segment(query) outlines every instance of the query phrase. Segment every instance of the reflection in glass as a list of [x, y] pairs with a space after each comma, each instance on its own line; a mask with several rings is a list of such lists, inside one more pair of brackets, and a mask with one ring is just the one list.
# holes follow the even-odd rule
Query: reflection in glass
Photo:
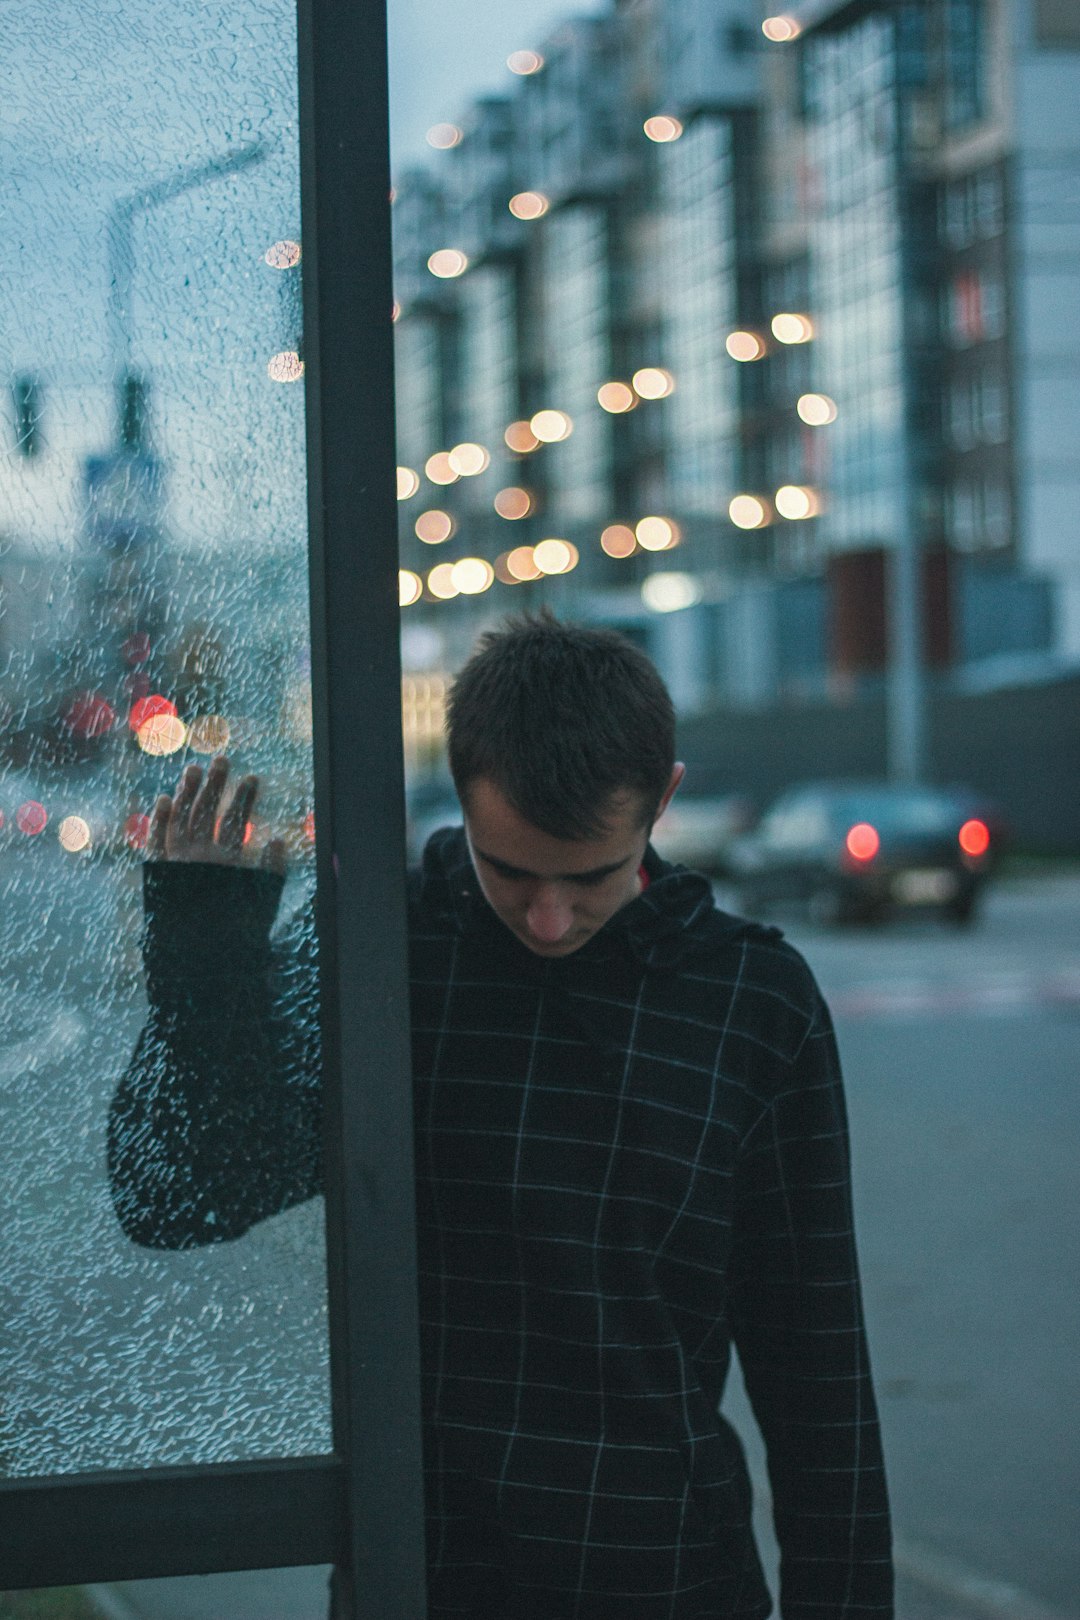
[[313, 886], [303, 389], [277, 386], [303, 370], [294, 15], [268, 0], [201, 5], [181, 0], [166, 31], [153, 7], [55, 1], [43, 29], [41, 8], [16, 0], [5, 9], [8, 144], [3, 185], [7, 273], [0, 299], [19, 419], [0, 422], [6, 437], [0, 528], [0, 1062], [7, 1172], [2, 1241], [0, 1474], [21, 1475], [306, 1453], [329, 1448], [322, 1211], [316, 1201], [265, 1223], [242, 1240], [177, 1254], [139, 1249], [120, 1230], [105, 1181], [108, 1104], [147, 1013], [140, 955], [142, 858], [156, 795], [172, 791], [183, 766], [227, 748], [239, 771], [259, 773], [263, 789], [245, 834], [253, 853], [276, 831], [292, 851], [283, 915], [302, 905]]

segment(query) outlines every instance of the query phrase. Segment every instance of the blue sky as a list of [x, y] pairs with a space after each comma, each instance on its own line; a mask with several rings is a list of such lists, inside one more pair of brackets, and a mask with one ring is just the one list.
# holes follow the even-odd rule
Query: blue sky
[[389, 0], [392, 153], [395, 170], [432, 155], [423, 138], [430, 125], [459, 116], [478, 93], [512, 89], [515, 80], [506, 67], [506, 57], [515, 49], [538, 48], [559, 23], [572, 16], [593, 15], [610, 9], [610, 0]]

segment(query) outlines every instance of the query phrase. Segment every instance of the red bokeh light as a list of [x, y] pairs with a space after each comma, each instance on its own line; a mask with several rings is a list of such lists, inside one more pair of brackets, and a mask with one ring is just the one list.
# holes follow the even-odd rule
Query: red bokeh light
[[986, 853], [990, 842], [989, 831], [985, 823], [975, 817], [963, 823], [958, 835], [959, 843], [964, 853], [972, 857], [978, 857]]
[[880, 847], [880, 838], [875, 828], [870, 823], [858, 823], [850, 828], [846, 836], [845, 845], [850, 855], [855, 859], [861, 861], [869, 861], [876, 855]]
[[125, 819], [123, 831], [126, 842], [133, 849], [145, 849], [149, 833], [150, 819], [146, 813], [134, 812]]
[[315, 819], [313, 811], [308, 811], [304, 817], [303, 826], [304, 837], [310, 842], [314, 842], [315, 838]]
[[102, 695], [88, 691], [81, 691], [74, 696], [64, 716], [64, 725], [76, 735], [92, 738], [103, 735], [111, 729], [116, 719], [115, 711]]
[[47, 812], [41, 803], [32, 800], [24, 802], [17, 810], [15, 817], [16, 825], [20, 831], [29, 836], [34, 836], [42, 832], [48, 821]]
[[148, 720], [161, 715], [173, 717], [177, 716], [177, 708], [175, 704], [160, 694], [151, 694], [134, 702], [129, 714], [128, 723], [133, 732], [138, 733]]
[[143, 632], [135, 632], [123, 642], [121, 649], [122, 654], [126, 662], [133, 665], [145, 662], [150, 656], [151, 646], [149, 634]]

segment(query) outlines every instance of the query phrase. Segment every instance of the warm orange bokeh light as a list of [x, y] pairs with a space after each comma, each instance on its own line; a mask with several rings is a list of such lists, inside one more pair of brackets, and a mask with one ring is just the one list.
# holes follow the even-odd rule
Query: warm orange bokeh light
[[647, 119], [643, 126], [644, 132], [651, 141], [662, 144], [677, 140], [683, 133], [683, 125], [678, 119], [668, 115], [654, 115]]
[[490, 454], [481, 444], [465, 442], [454, 447], [448, 454], [449, 467], [461, 477], [470, 477], [477, 476], [486, 470], [490, 464]]
[[961, 828], [958, 837], [961, 848], [965, 854], [974, 858], [984, 855], [989, 848], [990, 840], [989, 830], [984, 822], [975, 817], [965, 822]]
[[762, 23], [762, 32], [770, 42], [779, 43], [788, 42], [796, 38], [801, 31], [799, 23], [792, 17], [783, 14], [767, 17]]
[[288, 239], [284, 239], [276, 242], [267, 250], [264, 256], [265, 262], [274, 269], [285, 270], [295, 267], [301, 260], [301, 248], [298, 242]]
[[414, 525], [414, 531], [419, 539], [426, 544], [439, 544], [449, 539], [455, 531], [454, 519], [448, 513], [440, 509], [431, 509], [420, 514]]
[[539, 447], [540, 441], [532, 430], [528, 421], [515, 421], [508, 426], [504, 434], [504, 440], [510, 450], [519, 454], [525, 454], [530, 453]]
[[148, 719], [156, 715], [177, 716], [177, 707], [173, 702], [161, 694], [151, 694], [134, 702], [129, 713], [128, 724], [133, 732], [138, 732]]
[[533, 509], [533, 499], [529, 492], [522, 487], [512, 486], [499, 490], [494, 499], [494, 509], [504, 520], [515, 521], [527, 517]]
[[630, 556], [637, 548], [637, 539], [633, 530], [626, 525], [614, 524], [606, 527], [601, 534], [600, 543], [605, 553], [614, 558], [624, 558]]
[[425, 138], [428, 145], [438, 150], [448, 150], [460, 144], [463, 138], [463, 132], [460, 127], [448, 122], [439, 122], [427, 130]]
[[806, 315], [788, 312], [781, 312], [772, 317], [770, 324], [772, 332], [778, 342], [791, 345], [810, 341], [814, 335], [813, 323]]
[[212, 714], [193, 718], [188, 729], [188, 745], [195, 752], [207, 755], [224, 752], [227, 748], [230, 740], [231, 730], [228, 720], [220, 715]]
[[728, 512], [731, 522], [741, 529], [750, 530], [765, 526], [769, 520], [768, 508], [762, 500], [756, 496], [748, 494], [741, 494], [734, 497], [729, 505]]
[[654, 514], [641, 519], [634, 528], [638, 543], [643, 549], [654, 552], [670, 549], [678, 543], [680, 536], [677, 526], [670, 519]]
[[304, 375], [304, 364], [296, 351], [284, 351], [273, 355], [268, 362], [267, 371], [270, 378], [276, 382], [289, 383], [299, 380]]
[[573, 430], [572, 421], [566, 413], [553, 409], [544, 409], [533, 415], [528, 425], [538, 440], [544, 443], [558, 443], [569, 437]]
[[539, 542], [533, 549], [533, 558], [535, 565], [544, 575], [559, 575], [569, 572], [576, 566], [579, 559], [577, 548], [570, 542], [556, 538], [548, 538]]
[[401, 569], [398, 574], [399, 586], [399, 607], [405, 607], [411, 605], [420, 599], [423, 591], [423, 583], [420, 576], [411, 570]]
[[520, 546], [508, 553], [505, 558], [506, 571], [518, 582], [529, 582], [541, 578], [543, 572], [537, 565], [534, 559], [533, 548], [529, 546]]
[[430, 570], [427, 579], [427, 587], [431, 595], [443, 600], [451, 599], [459, 594], [458, 588], [452, 579], [453, 565], [449, 563], [443, 563]]
[[766, 351], [764, 343], [756, 333], [746, 330], [736, 330], [729, 334], [725, 343], [726, 351], [731, 358], [740, 362], [751, 362], [762, 358]]
[[438, 485], [445, 486], [457, 482], [460, 475], [452, 466], [449, 452], [437, 452], [426, 460], [424, 471], [430, 481]]
[[145, 720], [136, 733], [136, 741], [143, 752], [155, 757], [168, 756], [183, 747], [187, 739], [187, 727], [175, 714], [155, 713]]
[[463, 274], [468, 267], [468, 256], [458, 249], [448, 248], [437, 250], [430, 255], [427, 261], [427, 266], [431, 274], [440, 279], [453, 279]]
[[409, 499], [416, 494], [420, 487], [420, 478], [414, 469], [406, 466], [398, 466], [396, 470], [396, 485], [397, 499], [401, 501]]
[[780, 515], [789, 520], [795, 521], [815, 516], [819, 509], [819, 503], [816, 491], [806, 486], [785, 485], [776, 491], [774, 501], [775, 506]]
[[540, 71], [544, 65], [544, 59], [542, 55], [532, 50], [524, 49], [513, 51], [507, 59], [507, 65], [510, 71], [520, 76], [530, 76]]
[[91, 842], [91, 833], [89, 825], [81, 816], [69, 815], [63, 819], [58, 829], [58, 838], [62, 848], [71, 853], [78, 853], [89, 849]]
[[546, 214], [550, 206], [549, 200], [544, 194], [531, 191], [525, 191], [514, 195], [508, 203], [509, 211], [517, 218], [524, 221], [536, 220]]
[[845, 839], [846, 848], [853, 858], [860, 861], [871, 861], [880, 849], [880, 838], [875, 828], [870, 823], [858, 823], [850, 828]]
[[798, 399], [796, 409], [801, 421], [810, 426], [820, 426], [829, 425], [837, 419], [838, 411], [835, 401], [829, 396], [817, 393], [806, 393]]
[[673, 392], [675, 384], [671, 373], [661, 367], [644, 367], [633, 373], [632, 382], [633, 388], [642, 399], [655, 400], [667, 397]]
[[621, 414], [631, 410], [637, 405], [637, 399], [633, 390], [626, 384], [617, 380], [602, 384], [597, 393], [597, 399], [602, 408], [610, 414]]
[[494, 570], [487, 560], [474, 557], [465, 557], [452, 565], [451, 580], [461, 594], [469, 595], [480, 594], [488, 589], [494, 581], [495, 575]]

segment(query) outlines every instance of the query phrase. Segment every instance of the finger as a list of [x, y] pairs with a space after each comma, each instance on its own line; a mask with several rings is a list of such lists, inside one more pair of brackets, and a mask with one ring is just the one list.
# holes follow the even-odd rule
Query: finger
[[224, 849], [237, 850], [243, 847], [247, 827], [258, 791], [258, 777], [248, 776], [241, 779], [227, 809], [222, 817], [217, 833], [217, 842]]
[[229, 761], [223, 756], [216, 756], [210, 763], [203, 783], [192, 804], [186, 830], [189, 838], [194, 842], [212, 842], [220, 804], [229, 774]]
[[146, 846], [146, 854], [149, 859], [165, 859], [168, 833], [173, 810], [173, 800], [167, 795], [161, 795], [156, 800], [152, 811]]
[[280, 838], [273, 838], [267, 843], [262, 852], [260, 864], [263, 869], [271, 871], [279, 876], [285, 876], [287, 869], [287, 854], [285, 842]]
[[202, 779], [202, 769], [197, 763], [192, 763], [187, 766], [182, 774], [175, 797], [171, 802], [172, 813], [171, 825], [167, 830], [175, 838], [184, 836], [188, 829], [189, 813]]

